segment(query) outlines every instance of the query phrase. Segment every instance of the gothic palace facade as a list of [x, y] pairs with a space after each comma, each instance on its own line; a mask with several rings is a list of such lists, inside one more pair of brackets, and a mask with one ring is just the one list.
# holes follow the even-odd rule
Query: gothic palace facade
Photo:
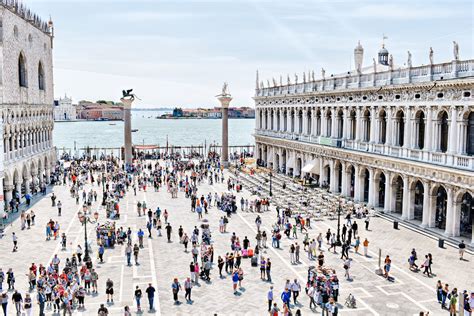
[[379, 51], [378, 62], [374, 61], [373, 66], [362, 68], [363, 49], [359, 44], [354, 51], [356, 71], [326, 78], [322, 69], [322, 79], [315, 81], [314, 74], [303, 75], [303, 82], [294, 81], [284, 85], [274, 80], [271, 86], [269, 80], [266, 87], [257, 80], [256, 94], [254, 98], [256, 107], [256, 123], [255, 134], [257, 158], [260, 163], [276, 171], [298, 177], [309, 176], [328, 186], [330, 191], [345, 196], [426, 228], [440, 232], [449, 237], [460, 237], [474, 243], [472, 231], [474, 214], [474, 60], [459, 60], [457, 43], [454, 43], [454, 58], [451, 62], [433, 64], [433, 53], [430, 48], [430, 65], [412, 67], [410, 52], [406, 68], [394, 67], [392, 58], [384, 47]]
[[7, 207], [13, 198], [21, 199], [27, 194], [36, 192], [42, 182], [48, 183], [50, 174], [55, 162], [55, 153], [52, 142], [53, 120], [53, 70], [52, 59], [53, 27], [52, 22], [46, 23], [16, 1], [8, 0], [0, 0], [0, 104], [1, 126], [4, 141], [0, 144], [4, 153], [0, 158], [2, 185], [3, 198]]

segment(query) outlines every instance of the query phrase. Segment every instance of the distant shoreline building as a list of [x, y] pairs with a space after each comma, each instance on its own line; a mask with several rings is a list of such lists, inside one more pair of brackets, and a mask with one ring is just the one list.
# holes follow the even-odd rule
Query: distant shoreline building
[[76, 119], [76, 108], [77, 107], [72, 104], [72, 98], [69, 97], [68, 98], [66, 94], [64, 97], [54, 101], [54, 121], [58, 122], [63, 121], [75, 121]]
[[80, 101], [76, 108], [77, 114], [77, 118], [83, 120], [91, 120], [95, 121], [108, 120], [112, 121], [115, 120], [123, 120], [123, 106], [120, 104], [105, 103], [101, 103], [86, 101]]
[[[164, 119], [169, 118], [193, 118], [216, 119], [221, 119], [221, 107], [215, 107], [211, 109], [202, 108], [192, 109], [186, 109], [176, 108], [169, 114], [163, 114], [160, 118]], [[251, 119], [255, 118], [255, 109], [248, 107], [229, 107], [229, 118], [240, 119]]]

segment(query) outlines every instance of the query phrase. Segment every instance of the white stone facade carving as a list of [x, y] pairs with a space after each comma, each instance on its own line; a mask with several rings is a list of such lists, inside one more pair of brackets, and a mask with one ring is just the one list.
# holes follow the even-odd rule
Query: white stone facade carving
[[[260, 163], [277, 171], [300, 177], [311, 176], [334, 192], [394, 214], [402, 219], [432, 229], [440, 229], [449, 237], [461, 236], [474, 241], [472, 233], [474, 207], [474, 60], [453, 60], [452, 62], [363, 74], [356, 72], [306, 83], [256, 89], [255, 99], [256, 113], [256, 154]], [[301, 172], [305, 166], [310, 172]]]
[[52, 22], [45, 23], [21, 8], [13, 2], [9, 4], [2, 0], [0, 6], [0, 111], [3, 127], [3, 171], [0, 192], [4, 192], [4, 200], [7, 207], [13, 198], [22, 198], [28, 193], [35, 193], [42, 182], [49, 182], [50, 173], [54, 165], [56, 157], [52, 141], [53, 119], [53, 82], [52, 43], [53, 33]]

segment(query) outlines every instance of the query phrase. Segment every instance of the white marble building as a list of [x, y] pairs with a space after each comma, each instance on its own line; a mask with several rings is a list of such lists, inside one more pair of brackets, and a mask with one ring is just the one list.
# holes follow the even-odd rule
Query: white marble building
[[0, 111], [3, 128], [3, 181], [0, 181], [0, 189], [7, 206], [12, 198], [23, 198], [26, 194], [36, 190], [41, 182], [49, 182], [49, 176], [55, 162], [55, 153], [52, 141], [53, 119], [53, 71], [52, 60], [53, 26], [52, 22], [46, 23], [16, 2], [9, 0], [0, 0]]
[[433, 63], [433, 53], [430, 48], [429, 65], [413, 67], [410, 52], [404, 69], [393, 66], [393, 59], [385, 47], [380, 50], [377, 61], [368, 67], [362, 67], [363, 49], [359, 44], [354, 51], [356, 70], [348, 73], [328, 77], [322, 69], [320, 79], [316, 80], [313, 73], [302, 76], [303, 80], [291, 82], [288, 77], [288, 85], [274, 80], [272, 85], [257, 82], [255, 99], [256, 109], [256, 124], [255, 135], [257, 157], [262, 164], [277, 171], [300, 177], [308, 175], [329, 186], [330, 190], [389, 213], [401, 219], [444, 234], [450, 237], [460, 236], [469, 242], [474, 241], [472, 232], [474, 212], [474, 60], [460, 60], [458, 45], [454, 43], [454, 60], [443, 63]]
[[72, 121], [76, 120], [76, 108], [72, 103], [72, 98], [66, 96], [65, 94], [64, 98], [59, 98], [59, 100], [55, 101], [54, 104], [54, 121]]

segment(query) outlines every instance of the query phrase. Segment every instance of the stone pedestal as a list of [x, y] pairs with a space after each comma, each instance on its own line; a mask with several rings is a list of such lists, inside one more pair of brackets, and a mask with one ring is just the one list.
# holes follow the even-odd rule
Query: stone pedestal
[[128, 167], [132, 165], [132, 143], [131, 120], [131, 107], [133, 100], [134, 99], [126, 99], [122, 98], [121, 101], [123, 103], [124, 111], [124, 160], [127, 168]]
[[223, 168], [227, 168], [229, 164], [228, 157], [228, 110], [230, 102], [233, 98], [229, 95], [222, 95], [218, 97], [218, 99], [221, 103], [222, 115], [222, 139], [221, 146], [222, 144], [221, 164], [225, 167]]

